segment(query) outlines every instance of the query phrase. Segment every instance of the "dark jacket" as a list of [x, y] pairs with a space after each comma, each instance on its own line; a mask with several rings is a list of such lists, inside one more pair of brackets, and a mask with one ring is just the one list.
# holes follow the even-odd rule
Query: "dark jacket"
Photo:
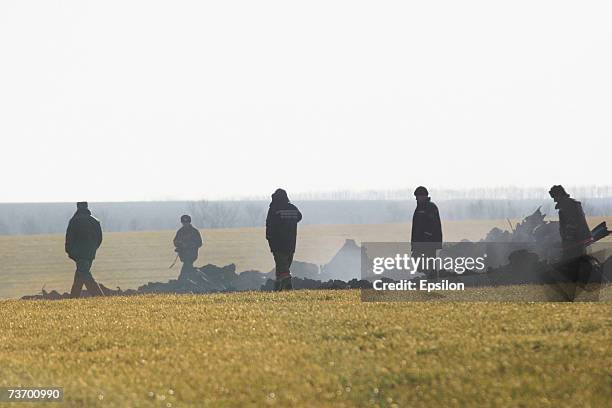
[[560, 199], [555, 208], [559, 210], [559, 228], [562, 242], [564, 246], [580, 243], [584, 243], [591, 238], [591, 232], [589, 228], [580, 202], [573, 199], [568, 196], [567, 197]]
[[65, 250], [71, 259], [76, 260], [94, 260], [96, 253], [102, 242], [103, 235], [100, 223], [97, 219], [93, 217], [88, 209], [78, 209], [69, 222], [66, 233], [65, 246]]
[[294, 253], [296, 247], [297, 223], [302, 220], [302, 215], [298, 208], [289, 202], [286, 193], [281, 189], [282, 193], [273, 194], [266, 220], [266, 238], [268, 241], [271, 252]]
[[200, 232], [190, 224], [188, 224], [181, 227], [177, 232], [173, 241], [175, 248], [175, 250], [178, 254], [182, 262], [194, 262], [198, 257], [198, 250], [203, 244]]
[[[418, 202], [413, 216], [411, 240], [412, 243], [441, 243], [443, 238], [440, 218], [437, 206], [428, 198], [427, 201], [422, 202]], [[441, 245], [436, 247], [441, 249]]]

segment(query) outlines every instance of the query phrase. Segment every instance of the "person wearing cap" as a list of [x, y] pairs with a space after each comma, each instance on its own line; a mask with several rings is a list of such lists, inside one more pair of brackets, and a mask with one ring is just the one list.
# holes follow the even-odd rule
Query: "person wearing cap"
[[297, 224], [302, 220], [302, 215], [298, 208], [289, 201], [286, 191], [279, 188], [273, 193], [266, 220], [266, 238], [274, 258], [276, 275], [275, 290], [279, 291], [292, 289], [290, 269], [296, 247], [297, 229]]
[[[427, 258], [435, 257], [438, 249], [442, 248], [442, 232], [440, 216], [437, 206], [432, 202], [427, 189], [420, 185], [414, 192], [417, 203], [413, 216], [411, 236], [412, 256], [416, 258], [421, 256]], [[430, 268], [425, 267], [422, 271], [429, 275]]]
[[182, 215], [180, 219], [182, 226], [177, 232], [173, 241], [175, 249], [183, 265], [178, 280], [187, 279], [192, 271], [194, 270], [194, 263], [198, 257], [198, 252], [203, 242], [200, 232], [191, 223], [191, 217], [188, 215]]
[[103, 237], [100, 222], [91, 215], [87, 202], [79, 202], [77, 205], [77, 211], [70, 220], [67, 228], [65, 240], [65, 250], [68, 255], [76, 264], [76, 270], [73, 284], [71, 290], [71, 298], [76, 298], [80, 297], [83, 285], [85, 286], [89, 295], [94, 296], [103, 296], [103, 292], [91, 274], [91, 267], [96, 255], [96, 253], [102, 242]]

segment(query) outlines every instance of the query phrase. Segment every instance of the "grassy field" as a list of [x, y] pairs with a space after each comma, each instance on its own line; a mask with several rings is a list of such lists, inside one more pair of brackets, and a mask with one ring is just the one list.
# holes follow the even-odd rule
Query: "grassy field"
[[301, 291], [292, 293], [244, 293], [191, 296], [149, 296], [61, 301], [0, 301], [0, 386], [63, 386], [65, 391], [65, 407], [152, 407], [251, 406], [365, 406], [438, 407], [445, 406], [604, 407], [612, 397], [612, 311], [609, 303], [564, 304], [560, 303], [448, 303], [427, 302], [361, 303], [358, 291]]
[[[60, 235], [32, 235], [28, 236], [0, 236], [0, 298], [16, 297], [39, 292], [44, 284], [46, 290], [56, 289], [62, 292], [69, 290], [73, 278], [74, 264], [64, 254], [64, 237]], [[94, 274], [99, 281], [110, 287], [135, 288], [150, 281], [165, 281], [178, 276], [179, 266], [172, 270], [167, 269], [175, 255], [171, 242], [175, 231], [107, 233], [93, 268]], [[410, 239], [410, 224], [384, 224], [380, 225], [326, 225], [300, 226], [298, 244], [295, 259], [320, 264], [326, 263], [341, 247], [346, 239], [355, 239], [359, 242], [366, 241], [405, 241]], [[235, 263], [238, 271], [253, 269], [267, 272], [273, 268], [273, 261], [268, 249], [263, 228], [203, 230], [204, 246], [197, 264], [213, 263], [219, 265]], [[458, 241], [464, 238], [474, 240], [482, 239], [492, 227], [508, 228], [506, 220], [482, 220], [478, 221], [449, 221], [444, 223], [445, 241]], [[592, 218], [588, 221], [593, 226], [607, 218]], [[612, 218], [608, 217], [608, 222], [612, 224]]]

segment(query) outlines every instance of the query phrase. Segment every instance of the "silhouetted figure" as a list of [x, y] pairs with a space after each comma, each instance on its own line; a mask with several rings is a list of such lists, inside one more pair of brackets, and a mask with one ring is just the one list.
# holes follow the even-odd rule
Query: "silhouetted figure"
[[561, 185], [555, 185], [550, 189], [549, 194], [556, 203], [555, 207], [559, 213], [559, 228], [563, 249], [563, 256], [571, 258], [585, 254], [585, 247], [592, 242], [591, 232], [589, 228], [580, 202], [572, 199]]
[[565, 277], [564, 281], [569, 281], [569, 288], [565, 293], [569, 300], [574, 300], [576, 293], [576, 285], [588, 283], [593, 266], [591, 262], [590, 257], [586, 256], [586, 247], [592, 243], [592, 236], [583, 210], [580, 202], [571, 198], [561, 185], [554, 185], [549, 192], [550, 195], [556, 203], [555, 207], [559, 213], [559, 230], [561, 238], [562, 252], [562, 264], [558, 267], [558, 271]]
[[[437, 206], [431, 201], [428, 191], [425, 187], [419, 186], [414, 192], [417, 203], [417, 205], [413, 215], [411, 239], [412, 252], [412, 256], [416, 258], [422, 256], [426, 258], [435, 257], [438, 249], [442, 248], [442, 233], [441, 222]], [[422, 271], [429, 275], [430, 274], [426, 267]]]
[[179, 276], [179, 280], [185, 279], [189, 277], [194, 268], [193, 264], [197, 260], [199, 248], [202, 246], [202, 240], [200, 232], [191, 224], [191, 217], [188, 215], [182, 215], [180, 219], [182, 226], [177, 232], [173, 241], [175, 249], [183, 265]]
[[288, 290], [292, 289], [290, 269], [293, 259], [296, 246], [297, 224], [302, 218], [302, 214], [297, 207], [290, 203], [286, 191], [282, 189], [277, 189], [272, 196], [272, 200], [268, 212], [266, 220], [266, 238], [275, 261], [276, 275], [275, 290]]
[[102, 242], [102, 232], [100, 222], [91, 215], [87, 202], [79, 202], [77, 205], [77, 210], [69, 222], [66, 233], [65, 250], [70, 259], [74, 260], [76, 264], [76, 270], [73, 285], [71, 289], [71, 298], [79, 298], [84, 284], [90, 296], [103, 296], [103, 293], [91, 273], [91, 267], [95, 257], [96, 253]]

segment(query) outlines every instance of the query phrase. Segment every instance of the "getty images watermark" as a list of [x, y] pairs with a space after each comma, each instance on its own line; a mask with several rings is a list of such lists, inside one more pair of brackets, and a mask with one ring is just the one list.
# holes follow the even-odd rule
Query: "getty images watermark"
[[612, 275], [612, 243], [594, 244], [574, 256], [555, 242], [473, 242], [463, 241], [432, 244], [420, 244], [413, 246], [409, 243], [361, 243], [361, 295], [363, 301], [421, 301], [434, 300], [457, 301], [608, 301], [612, 294], [609, 282]]
[[[456, 274], [462, 274], [468, 271], [485, 272], [487, 254], [475, 257], [428, 256], [417, 251], [417, 254], [399, 253], [389, 257], [381, 256], [373, 257], [371, 271], [373, 275], [381, 277], [372, 281], [373, 290], [405, 290], [409, 291], [418, 290], [429, 292], [434, 291], [456, 291], [465, 289], [465, 284], [461, 282], [452, 282], [447, 279], [439, 280], [439, 271], [451, 271]], [[413, 275], [410, 279], [401, 279], [397, 281], [386, 281], [381, 278], [393, 272], [405, 273], [411, 275], [421, 273], [426, 276], [435, 277], [436, 281], [431, 281], [426, 278], [416, 280]]]

